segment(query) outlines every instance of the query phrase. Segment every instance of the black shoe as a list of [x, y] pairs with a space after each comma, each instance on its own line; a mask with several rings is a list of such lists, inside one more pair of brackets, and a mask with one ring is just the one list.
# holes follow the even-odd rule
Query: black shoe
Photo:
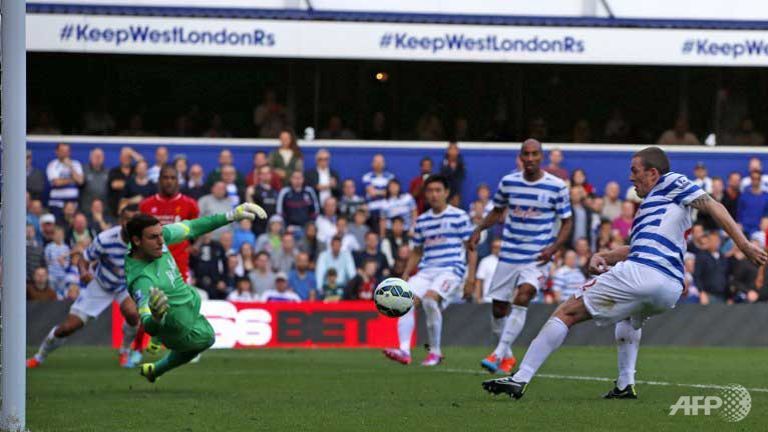
[[624, 389], [620, 389], [615, 385], [613, 389], [607, 393], [603, 395], [603, 398], [608, 399], [637, 399], [637, 392], [633, 384], [628, 384]]
[[528, 383], [515, 381], [512, 376], [488, 380], [483, 382], [482, 385], [483, 389], [490, 393], [495, 395], [504, 393], [516, 399], [522, 398], [526, 390]]

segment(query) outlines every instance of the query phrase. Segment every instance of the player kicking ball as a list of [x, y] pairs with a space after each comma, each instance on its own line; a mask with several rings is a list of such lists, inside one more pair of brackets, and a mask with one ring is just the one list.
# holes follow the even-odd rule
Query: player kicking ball
[[195, 288], [186, 284], [167, 246], [200, 236], [232, 222], [247, 219], [266, 219], [266, 212], [256, 204], [246, 203], [238, 206], [229, 212], [161, 226], [159, 220], [150, 215], [138, 214], [128, 222], [127, 227], [131, 250], [125, 261], [128, 289], [137, 304], [141, 322], [147, 332], [170, 350], [166, 356], [154, 363], [145, 363], [140, 366], [140, 374], [152, 383], [163, 374], [190, 361], [214, 344], [215, 338], [213, 328], [200, 312], [201, 300]]
[[[467, 244], [472, 232], [471, 220], [464, 210], [448, 205], [449, 187], [447, 179], [440, 175], [431, 175], [424, 183], [425, 197], [431, 209], [419, 216], [416, 221], [412, 241], [414, 249], [406, 265], [403, 278], [408, 281], [414, 296], [414, 305], [422, 304], [425, 313], [429, 346], [429, 352], [421, 366], [437, 366], [444, 358], [441, 351], [442, 309], [462, 296], [462, 281], [467, 273], [463, 291], [465, 296], [471, 295], [474, 284], [477, 255], [475, 251], [468, 251]], [[398, 319], [398, 333], [400, 349], [384, 349], [384, 355], [390, 359], [406, 365], [411, 363], [410, 345], [415, 324], [414, 307], [409, 312]], [[408, 277], [418, 265], [418, 273], [409, 279]]]
[[722, 205], [681, 174], [670, 172], [669, 159], [659, 147], [649, 147], [634, 154], [631, 163], [630, 180], [634, 185], [639, 196], [644, 199], [635, 216], [629, 239], [629, 245], [593, 255], [589, 265], [591, 272], [599, 274], [597, 278], [584, 286], [581, 291], [559, 306], [532, 342], [517, 372], [511, 376], [482, 382], [482, 388], [493, 394], [505, 393], [518, 400], [524, 395], [528, 384], [545, 361], [564, 342], [571, 326], [593, 318], [598, 326], [616, 324], [619, 376], [614, 389], [603, 397], [610, 398], [635, 398], [634, 377], [642, 325], [645, 319], [673, 308], [683, 291], [685, 233], [691, 226], [691, 207], [710, 215], [729, 235], [748, 258], [757, 265], [764, 265], [768, 259], [768, 254], [747, 240], [739, 227]]
[[[64, 344], [67, 338], [81, 329], [92, 319], [97, 317], [115, 301], [120, 305], [120, 310], [125, 320], [123, 327], [124, 338], [120, 352], [120, 365], [124, 367], [135, 367], [141, 359], [141, 353], [130, 349], [139, 321], [136, 305], [130, 297], [126, 288], [126, 281], [124, 271], [124, 259], [127, 252], [128, 238], [126, 228], [127, 222], [138, 213], [138, 205], [131, 205], [121, 208], [119, 216], [119, 225], [101, 232], [94, 240], [80, 255], [79, 268], [82, 280], [88, 283], [86, 288], [80, 292], [64, 321], [57, 326], [53, 327], [42, 343], [37, 353], [26, 361], [27, 368], [32, 369], [41, 366], [49, 354]], [[95, 271], [90, 272], [90, 265], [95, 265]]]

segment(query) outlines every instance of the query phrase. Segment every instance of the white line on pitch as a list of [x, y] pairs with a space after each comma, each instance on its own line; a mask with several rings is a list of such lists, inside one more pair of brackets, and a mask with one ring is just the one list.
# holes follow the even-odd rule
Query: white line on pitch
[[[671, 386], [695, 388], [714, 389], [723, 389], [728, 387], [726, 385], [706, 384], [693, 384], [677, 383], [658, 381], [649, 381], [637, 380], [636, 384], [642, 384], [660, 386]], [[557, 374], [539, 374], [535, 377], [542, 378], [568, 380], [594, 381], [605, 382], [614, 382], [613, 378], [586, 376], [558, 375]], [[465, 369], [448, 369], [439, 369], [435, 372], [461, 373], [479, 375], [489, 375], [480, 371]], [[751, 392], [761, 392], [768, 393], [768, 388], [746, 388]]]

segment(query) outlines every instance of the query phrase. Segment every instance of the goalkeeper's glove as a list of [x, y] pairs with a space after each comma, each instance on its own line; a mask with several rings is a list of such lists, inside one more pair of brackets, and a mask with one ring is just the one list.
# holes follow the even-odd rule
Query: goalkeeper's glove
[[245, 203], [239, 205], [232, 210], [226, 213], [227, 220], [231, 222], [234, 221], [239, 221], [244, 219], [255, 220], [256, 218], [263, 219], [267, 219], [267, 212], [261, 207], [252, 203]]
[[149, 342], [145, 349], [145, 352], [151, 355], [154, 355], [159, 353], [162, 348], [162, 342], [154, 337], [152, 337]]
[[150, 291], [149, 304], [150, 311], [154, 320], [157, 322], [161, 322], [167, 312], [168, 308], [168, 301], [167, 297], [164, 292], [156, 288], [152, 288]]

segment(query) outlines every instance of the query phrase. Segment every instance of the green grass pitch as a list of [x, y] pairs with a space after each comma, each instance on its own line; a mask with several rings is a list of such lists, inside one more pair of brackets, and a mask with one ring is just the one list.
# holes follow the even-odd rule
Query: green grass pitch
[[479, 369], [479, 361], [486, 353], [487, 349], [446, 347], [447, 360], [440, 366], [428, 369], [417, 365], [425, 353], [416, 350], [415, 364], [405, 367], [386, 360], [378, 350], [254, 350], [206, 352], [199, 364], [187, 365], [168, 374], [153, 385], [142, 380], [137, 371], [118, 368], [115, 352], [106, 348], [64, 347], [53, 354], [43, 367], [28, 372], [27, 426], [31, 432], [98, 431], [349, 431], [507, 431], [526, 430], [611, 431], [768, 430], [768, 349], [642, 347], [638, 364], [638, 380], [683, 384], [725, 385], [735, 383], [751, 388], [752, 406], [750, 416], [738, 423], [727, 423], [716, 416], [669, 416], [670, 408], [682, 395], [715, 396], [720, 391], [715, 388], [640, 383], [638, 400], [604, 400], [599, 397], [612, 386], [612, 382], [578, 379], [573, 377], [615, 377], [615, 349], [608, 347], [564, 348], [552, 356], [539, 373], [545, 375], [532, 381], [524, 398], [518, 401], [484, 393], [479, 383], [490, 376]]

